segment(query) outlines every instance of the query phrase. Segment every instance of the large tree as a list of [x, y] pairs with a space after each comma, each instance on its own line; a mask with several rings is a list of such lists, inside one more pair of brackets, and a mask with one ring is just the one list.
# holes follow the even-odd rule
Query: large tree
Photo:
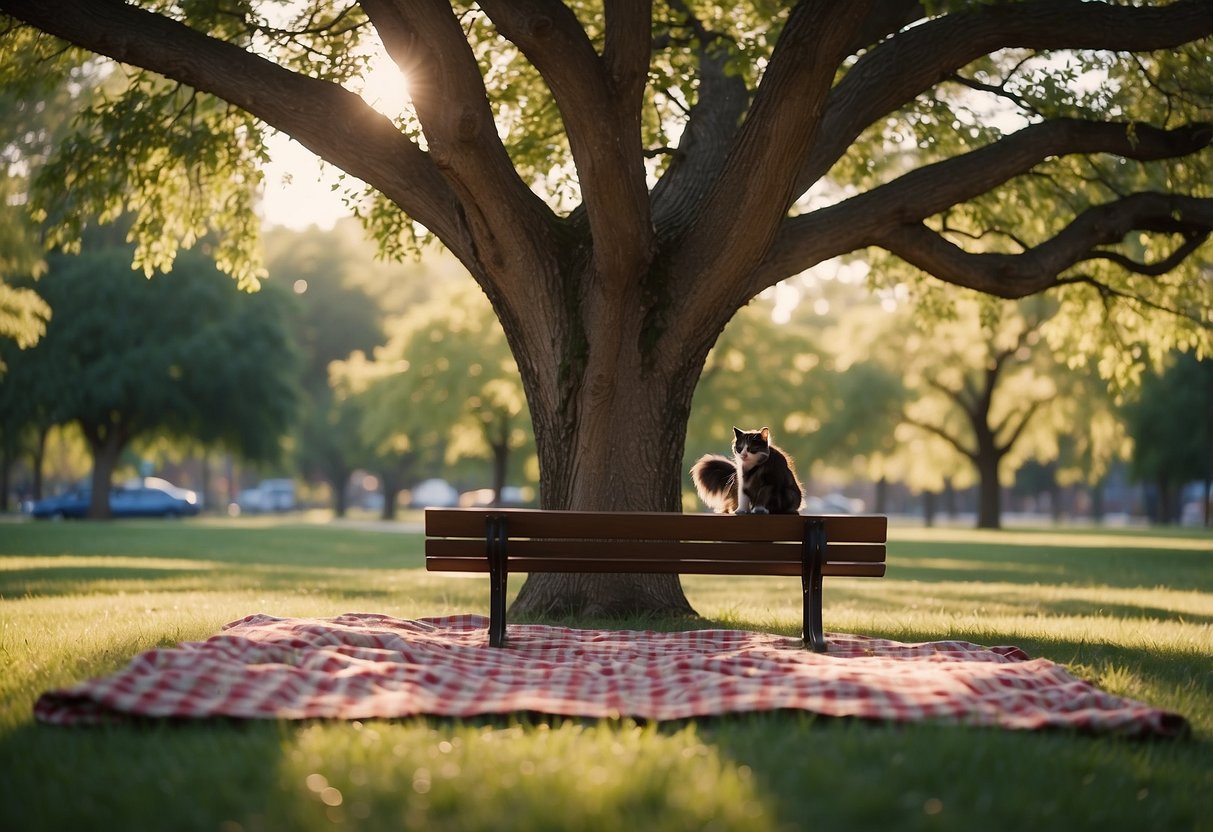
[[338, 517], [346, 515], [348, 483], [351, 474], [368, 458], [356, 434], [357, 412], [335, 397], [330, 384], [330, 363], [347, 358], [352, 352], [369, 351], [384, 341], [382, 314], [376, 302], [358, 278], [370, 258], [340, 230], [300, 232], [278, 229], [267, 236], [267, 267], [272, 280], [293, 288], [295, 299], [291, 324], [302, 355], [301, 388], [302, 396], [295, 446], [296, 460], [307, 478], [329, 483], [334, 511]]
[[490, 461], [493, 504], [498, 506], [511, 469], [511, 458], [530, 443], [531, 431], [519, 374], [492, 310], [482, 294], [469, 282], [428, 303], [421, 304], [389, 324], [390, 340], [369, 359], [360, 354], [333, 366], [332, 376], [359, 400], [363, 415], [360, 435], [373, 450], [377, 471], [384, 479], [385, 512], [391, 512], [391, 503], [407, 478], [424, 479], [421, 471], [471, 458], [486, 458]]
[[184, 253], [173, 273], [149, 280], [130, 269], [131, 248], [124, 245], [89, 245], [78, 255], [53, 255], [37, 288], [55, 312], [44, 337], [32, 348], [10, 356], [12, 389], [6, 384], [6, 396], [25, 401], [24, 413], [39, 429], [48, 423], [78, 423], [93, 456], [91, 518], [108, 517], [111, 479], [123, 452], [135, 438], [159, 434], [200, 440], [203, 444], [224, 446], [251, 459], [275, 458], [297, 407], [294, 346], [287, 332], [283, 299], [276, 291], [246, 297], [199, 252]]
[[977, 473], [979, 490], [977, 521], [978, 528], [1000, 528], [1001, 522], [1002, 484], [1007, 474], [1024, 461], [1012, 453], [1058, 398], [1056, 358], [1042, 346], [1041, 329], [1053, 312], [1034, 299], [1013, 304], [988, 300], [958, 304], [956, 320], [935, 325], [929, 333], [910, 335], [921, 345], [908, 351], [915, 357], [905, 365], [907, 377], [919, 395], [905, 406], [904, 422], [943, 440], [972, 464]]
[[1151, 520], [1163, 523], [1173, 523], [1181, 520], [1183, 487], [1188, 483], [1200, 482], [1203, 487], [1201, 519], [1206, 526], [1210, 524], [1209, 511], [1210, 492], [1213, 487], [1213, 361], [1199, 361], [1190, 355], [1175, 356], [1166, 371], [1147, 375], [1136, 398], [1125, 405], [1124, 412], [1134, 444], [1131, 465], [1133, 476], [1153, 487], [1154, 504], [1150, 508]]
[[[1010, 299], [1065, 286], [1067, 302], [1079, 309], [1105, 298], [1191, 312], [1163, 336], [1188, 347], [1207, 337], [1208, 281], [1172, 271], [1203, 243], [1213, 225], [1208, 169], [1212, 5], [1206, 0], [1142, 6], [1072, 0], [887, 2], [705, 3], [686, 0], [559, 3], [553, 0], [303, 2], [289, 7], [247, 0], [177, 3], [106, 0], [0, 0], [0, 10], [36, 29], [230, 102], [256, 118], [246, 120], [144, 81], [114, 108], [143, 126], [125, 167], [94, 172], [135, 178], [137, 195], [158, 194], [173, 173], [147, 148], [194, 153], [192, 181], [234, 194], [225, 167], [248, 172], [262, 126], [282, 131], [374, 190], [362, 214], [389, 245], [423, 225], [463, 262], [491, 300], [520, 368], [534, 425], [542, 477], [540, 502], [548, 508], [670, 510], [678, 508], [682, 450], [692, 395], [705, 358], [729, 318], [759, 291], [828, 258], [875, 245], [945, 280]], [[676, 579], [550, 576], [528, 578], [516, 604], [526, 610], [689, 610]], [[377, 40], [408, 77], [410, 108], [396, 121], [377, 112], [355, 93], [367, 53], [358, 42]], [[1001, 205], [1024, 204], [1049, 189], [1070, 198], [1026, 228], [999, 228]], [[906, 170], [875, 166], [880, 157], [916, 139], [921, 148]], [[9, 37], [28, 64], [44, 47], [18, 26]], [[208, 202], [177, 186], [180, 205], [154, 207], [206, 215]], [[229, 132], [232, 142], [205, 142], [203, 128]], [[1137, 252], [1120, 245], [1141, 233], [1152, 239]], [[156, 259], [150, 211], [143, 251]], [[226, 208], [210, 218], [241, 228]], [[224, 253], [236, 261], [248, 248], [232, 245]]]

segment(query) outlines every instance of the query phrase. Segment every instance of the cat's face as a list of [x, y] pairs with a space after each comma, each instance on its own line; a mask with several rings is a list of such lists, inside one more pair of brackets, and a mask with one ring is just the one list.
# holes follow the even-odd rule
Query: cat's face
[[734, 426], [734, 453], [741, 460], [743, 464], [760, 462], [769, 455], [769, 429], [764, 427], [757, 431], [742, 431]]

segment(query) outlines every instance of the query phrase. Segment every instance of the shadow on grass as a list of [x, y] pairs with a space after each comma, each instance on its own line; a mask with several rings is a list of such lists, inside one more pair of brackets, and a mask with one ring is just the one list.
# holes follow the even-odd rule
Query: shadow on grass
[[108, 829], [181, 830], [237, 828], [265, 812], [266, 798], [276, 790], [283, 747], [283, 728], [277, 724], [221, 721], [186, 723], [163, 720], [76, 728], [30, 724], [6, 732], [0, 739], [0, 770], [5, 771], [3, 788], [10, 796], [0, 804], [0, 828], [15, 830]]

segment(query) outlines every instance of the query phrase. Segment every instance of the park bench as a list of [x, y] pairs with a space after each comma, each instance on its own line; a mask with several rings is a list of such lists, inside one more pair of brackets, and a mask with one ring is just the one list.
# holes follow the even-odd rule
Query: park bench
[[511, 572], [585, 573], [590, 572], [800, 576], [802, 584], [805, 646], [820, 652], [827, 650], [822, 627], [822, 577], [827, 576], [880, 577], [885, 573], [887, 517], [870, 515], [743, 515], [487, 509], [426, 509], [426, 570], [446, 572], [488, 572], [491, 580], [489, 643], [497, 648], [505, 644], [507, 580]]

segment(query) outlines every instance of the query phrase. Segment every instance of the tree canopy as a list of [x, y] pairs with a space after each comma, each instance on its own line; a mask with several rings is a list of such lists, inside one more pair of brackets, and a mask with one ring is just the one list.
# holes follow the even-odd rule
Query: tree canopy
[[199, 252], [182, 255], [173, 274], [149, 280], [130, 269], [131, 247], [123, 245], [89, 246], [79, 255], [53, 255], [37, 288], [55, 312], [45, 335], [33, 348], [8, 354], [12, 370], [0, 402], [21, 402], [6, 428], [22, 417], [42, 428], [68, 422], [78, 423], [94, 456], [92, 516], [105, 516], [110, 479], [121, 452], [137, 437], [160, 433], [226, 447], [251, 459], [270, 459], [280, 454], [279, 442], [293, 418], [296, 401], [293, 344], [286, 333], [283, 300], [275, 291], [247, 298]]
[[[1125, 414], [1129, 432], [1135, 445], [1132, 469], [1135, 476], [1151, 485], [1155, 490], [1154, 519], [1164, 522], [1178, 520], [1182, 508], [1181, 489], [1187, 482], [1200, 481], [1204, 486], [1204, 500], [1209, 500], [1209, 485], [1213, 480], [1213, 361], [1198, 361], [1190, 355], [1176, 356], [1164, 372], [1147, 374], [1139, 394], [1125, 406]], [[1208, 508], [1206, 504], [1202, 519], [1208, 525]]]
[[[881, 252], [939, 280], [1009, 299], [1051, 291], [1070, 323], [1053, 334], [1073, 355], [1124, 381], [1170, 347], [1208, 349], [1213, 289], [1198, 269], [1213, 222], [1209, 146], [1213, 139], [1213, 9], [1207, 0], [1141, 4], [1071, 0], [889, 0], [770, 2], [483, 0], [363, 0], [357, 3], [159, 2], [3, 0], [5, 65], [50, 68], [85, 59], [45, 33], [118, 61], [116, 91], [83, 117], [78, 140], [47, 169], [72, 195], [59, 226], [70, 239], [74, 206], [91, 211], [123, 204], [137, 212], [138, 262], [158, 267], [209, 224], [220, 226], [220, 263], [247, 281], [257, 278], [249, 214], [266, 132], [280, 130], [368, 187], [357, 208], [387, 252], [399, 252], [419, 233], [433, 234], [463, 263], [489, 297], [518, 365], [535, 429], [543, 506], [645, 510], [677, 508], [687, 419], [697, 379], [713, 344], [734, 313], [765, 288], [835, 256]], [[518, 602], [531, 610], [685, 609], [680, 592], [655, 580], [625, 598], [604, 578], [585, 593], [554, 576], [547, 593], [525, 587]], [[386, 115], [359, 96], [366, 67], [381, 49], [408, 80], [408, 100]], [[646, 437], [643, 443], [618, 442], [622, 429]], [[96, 136], [129, 130], [104, 144]]]

